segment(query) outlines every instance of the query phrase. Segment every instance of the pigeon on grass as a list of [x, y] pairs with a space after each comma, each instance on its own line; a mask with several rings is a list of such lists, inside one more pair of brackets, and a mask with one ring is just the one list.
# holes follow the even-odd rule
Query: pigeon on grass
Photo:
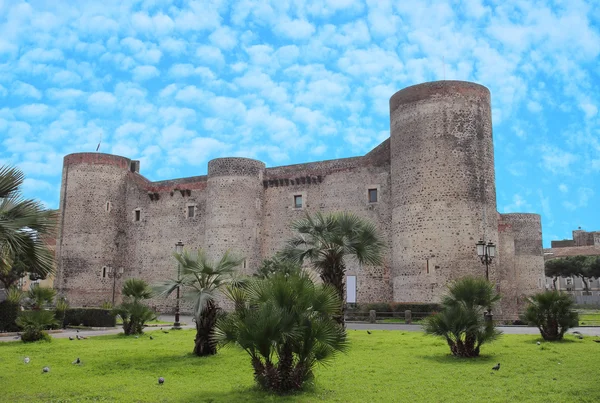
[[47, 366], [45, 366], [42, 370], [43, 373], [48, 373], [50, 370], [51, 369]]
[[500, 368], [500, 363], [499, 363], [493, 367], [492, 366], [492, 370], [498, 371]]
[[25, 357], [23, 361], [24, 361], [25, 364], [28, 364], [30, 362], [30, 358], [29, 357]]
[[73, 360], [72, 364], [77, 364], [77, 365], [81, 364], [81, 361], [79, 357], [74, 361]]
[[158, 384], [160, 385], [164, 384], [164, 377], [159, 377], [158, 380]]

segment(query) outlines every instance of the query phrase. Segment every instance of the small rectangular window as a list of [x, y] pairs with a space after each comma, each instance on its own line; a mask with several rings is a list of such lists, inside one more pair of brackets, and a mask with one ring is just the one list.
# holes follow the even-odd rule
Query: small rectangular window
[[294, 207], [297, 208], [302, 208], [302, 195], [295, 195], [294, 198]]
[[140, 221], [141, 217], [141, 211], [139, 210], [135, 210], [135, 221]]
[[195, 206], [188, 206], [188, 218], [193, 218], [195, 213]]
[[102, 272], [102, 277], [105, 278], [106, 278], [106, 267], [107, 266], [103, 267]]
[[429, 259], [426, 259], [426, 274], [430, 274]]
[[566, 285], [572, 285], [573, 283], [573, 279], [569, 277], [567, 278], [566, 279]]
[[376, 203], [378, 200], [378, 194], [377, 189], [369, 189], [368, 191], [368, 195], [369, 203]]

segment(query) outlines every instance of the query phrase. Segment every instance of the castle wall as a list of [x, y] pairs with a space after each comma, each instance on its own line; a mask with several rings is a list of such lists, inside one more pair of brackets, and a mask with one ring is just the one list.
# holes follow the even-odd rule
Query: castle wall
[[[471, 83], [452, 81], [441, 81], [409, 87], [394, 94], [390, 100], [392, 222], [393, 278], [394, 300], [399, 302], [438, 301], [447, 283], [462, 276], [482, 274], [481, 264], [475, 252], [475, 243], [484, 235], [486, 241], [498, 242], [490, 99], [489, 91], [485, 87]], [[494, 265], [489, 268], [494, 272]]]
[[[206, 177], [197, 177], [184, 180], [177, 180], [152, 183], [137, 174], [129, 173], [127, 180], [126, 214], [127, 232], [127, 243], [122, 251], [124, 274], [116, 283], [117, 293], [117, 304], [121, 300], [119, 291], [126, 278], [142, 278], [150, 284], [157, 284], [169, 279], [177, 279], [177, 263], [173, 255], [176, 249], [175, 244], [182, 240], [186, 251], [193, 252], [204, 246], [206, 218], [206, 192], [207, 182]], [[174, 306], [174, 299], [155, 298], [148, 303], [161, 311]], [[194, 207], [194, 217], [188, 217], [188, 207]], [[140, 220], [136, 221], [135, 210], [140, 210]]]
[[[391, 197], [390, 190], [389, 165], [385, 165], [385, 153], [379, 159], [381, 166], [372, 166], [363, 159], [356, 158], [340, 160], [336, 163], [328, 161], [297, 166], [293, 170], [286, 167], [268, 169], [265, 179], [265, 215], [263, 221], [262, 255], [267, 258], [281, 249], [292, 235], [290, 224], [295, 220], [305, 217], [306, 213], [346, 211], [351, 212], [376, 224], [387, 244], [389, 244], [390, 218], [389, 201]], [[359, 266], [356, 261], [347, 260], [347, 276], [357, 276], [356, 292], [357, 302], [376, 302], [391, 300], [391, 290], [389, 282], [390, 249], [386, 253], [385, 264], [381, 267]], [[369, 188], [378, 190], [378, 202], [369, 204], [368, 193]], [[294, 195], [303, 195], [304, 206], [300, 209], [294, 208]]]
[[[528, 214], [497, 215], [491, 120], [490, 94], [486, 88], [472, 83], [444, 81], [413, 86], [398, 92], [390, 100], [391, 137], [364, 156], [269, 168], [259, 161], [245, 158], [219, 158], [208, 162], [208, 175], [156, 182], [151, 182], [139, 174], [139, 163], [122, 157], [95, 153], [72, 154], [65, 157], [61, 195], [61, 231], [57, 251], [59, 267], [56, 282], [58, 290], [67, 295], [72, 306], [98, 305], [112, 298], [113, 279], [102, 276], [102, 267], [124, 268], [123, 276], [115, 282], [116, 303], [120, 302], [120, 287], [128, 277], [142, 278], [152, 285], [177, 276], [177, 266], [172, 254], [178, 241], [182, 241], [189, 252], [203, 247], [211, 258], [220, 258], [227, 249], [246, 260], [239, 272], [251, 275], [264, 260], [278, 251], [292, 234], [290, 224], [307, 213], [348, 211], [374, 222], [388, 245], [382, 267], [361, 267], [353, 260], [348, 261], [347, 274], [357, 276], [357, 302], [438, 302], [448, 282], [467, 275], [485, 276], [485, 267], [477, 257], [475, 244], [481, 237], [498, 245], [497, 257], [491, 265], [489, 275], [504, 298], [494, 315], [516, 315], [525, 294], [536, 292], [543, 273], [540, 216]], [[150, 304], [163, 311], [172, 310], [175, 304], [172, 299], [153, 299]], [[378, 202], [369, 202], [367, 189], [377, 189]], [[294, 208], [294, 195], [302, 195], [303, 208]]]

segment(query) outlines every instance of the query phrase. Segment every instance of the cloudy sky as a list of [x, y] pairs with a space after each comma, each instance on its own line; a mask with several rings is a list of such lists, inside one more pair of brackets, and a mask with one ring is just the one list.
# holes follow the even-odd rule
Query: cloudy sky
[[536, 212], [543, 216], [544, 243], [570, 237], [572, 229], [600, 230], [598, 175], [600, 171], [600, 64], [600, 1], [473, 0], [419, 1], [355, 0], [203, 0], [199, 1], [135, 0], [0, 0], [0, 164], [13, 164], [26, 171], [25, 196], [39, 198], [50, 207], [57, 208], [63, 155], [94, 150], [101, 139], [101, 151], [142, 160], [141, 173], [152, 180], [206, 174], [208, 159], [225, 156], [245, 156], [263, 160], [270, 166], [362, 155], [389, 136], [388, 97], [408, 85], [445, 78], [478, 82], [490, 88], [492, 95], [498, 208], [500, 212]]

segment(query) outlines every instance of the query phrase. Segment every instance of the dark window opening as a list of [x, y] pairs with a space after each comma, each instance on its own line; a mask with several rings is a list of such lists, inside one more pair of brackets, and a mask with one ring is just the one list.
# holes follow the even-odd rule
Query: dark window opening
[[195, 213], [195, 207], [193, 206], [188, 206], [188, 218], [193, 218]]
[[135, 213], [135, 221], [140, 221], [141, 217], [141, 212], [140, 210], [136, 210]]
[[245, 258], [243, 261], [243, 267], [245, 270], [247, 266], [246, 265], [247, 263]]
[[106, 205], [106, 211], [109, 212], [110, 210], [110, 202], [107, 202]]
[[297, 208], [302, 208], [302, 195], [295, 195], [294, 198], [294, 207]]
[[103, 267], [102, 272], [102, 277], [105, 278], [106, 278], [106, 267]]
[[430, 260], [426, 259], [426, 274], [430, 274], [429, 261]]
[[369, 203], [374, 203], [378, 201], [378, 194], [377, 189], [369, 189], [368, 192]]

